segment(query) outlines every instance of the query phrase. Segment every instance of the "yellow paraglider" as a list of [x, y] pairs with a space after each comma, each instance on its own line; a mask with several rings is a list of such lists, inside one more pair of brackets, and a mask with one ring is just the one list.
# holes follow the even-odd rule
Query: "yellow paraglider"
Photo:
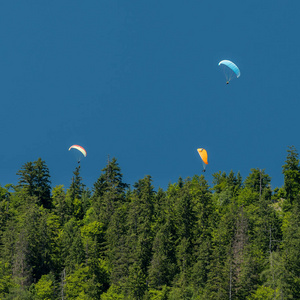
[[198, 148], [197, 150], [203, 162], [203, 172], [205, 172], [206, 165], [208, 165], [208, 157], [207, 152], [206, 150], [202, 148]]

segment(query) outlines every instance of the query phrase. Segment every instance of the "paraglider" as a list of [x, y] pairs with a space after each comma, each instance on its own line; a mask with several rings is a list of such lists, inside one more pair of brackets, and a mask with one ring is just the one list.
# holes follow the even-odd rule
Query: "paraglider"
[[234, 77], [239, 78], [241, 74], [239, 69], [236, 64], [228, 60], [221, 60], [218, 65], [222, 68], [225, 75], [226, 80], [226, 84], [230, 84], [229, 83]]
[[[69, 152], [71, 149], [75, 149], [76, 150], [76, 157], [79, 164], [83, 154], [83, 157], [86, 157], [87, 156], [87, 152], [86, 151], [82, 146], [77, 145], [73, 145], [69, 148]], [[78, 149], [79, 152], [77, 152]]]
[[206, 165], [208, 165], [208, 157], [207, 152], [206, 150], [202, 148], [198, 148], [197, 150], [202, 160], [203, 164], [203, 172], [207, 171], [206, 170]]

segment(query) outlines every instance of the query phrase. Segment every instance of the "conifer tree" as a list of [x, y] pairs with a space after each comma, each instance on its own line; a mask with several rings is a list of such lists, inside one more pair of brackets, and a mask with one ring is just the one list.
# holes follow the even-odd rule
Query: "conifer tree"
[[175, 256], [174, 245], [172, 241], [172, 230], [170, 227], [170, 222], [163, 224], [157, 233], [154, 239], [153, 246], [152, 250], [153, 254], [149, 268], [149, 286], [156, 289], [161, 289], [164, 285], [170, 286], [174, 277], [177, 272], [177, 269]]
[[108, 227], [106, 233], [107, 248], [106, 255], [108, 259], [109, 263], [111, 267], [111, 272], [110, 279], [111, 283], [117, 286], [124, 285], [127, 275], [128, 277], [129, 259], [131, 250], [128, 246], [127, 241], [127, 228], [126, 224], [127, 220], [127, 213], [128, 207], [126, 203], [124, 206], [117, 208], [112, 216]]
[[51, 186], [49, 170], [45, 163], [45, 161], [42, 161], [39, 157], [38, 160], [34, 162], [34, 166], [36, 175], [35, 182], [35, 194], [38, 198], [39, 200], [45, 208], [51, 208]]
[[17, 173], [19, 177], [18, 187], [24, 189], [29, 196], [36, 196], [40, 204], [47, 208], [51, 208], [51, 196], [50, 198], [51, 190], [51, 186], [49, 170], [44, 161], [42, 161], [40, 157], [37, 161], [25, 163], [22, 167]]
[[269, 175], [265, 174], [265, 170], [255, 169], [251, 169], [251, 172], [246, 179], [244, 183], [245, 185], [245, 187], [247, 187], [251, 189], [255, 192], [261, 195], [263, 190], [266, 188], [268, 188], [271, 181], [271, 179]]
[[[129, 280], [126, 284], [132, 292], [140, 297], [141, 293], [144, 293], [146, 289], [146, 280], [148, 267], [151, 261], [152, 253], [153, 232], [151, 226], [153, 218], [153, 213], [154, 205], [153, 205], [155, 194], [152, 184], [152, 180], [150, 176], [146, 176], [145, 178], [138, 181], [134, 186], [135, 188], [131, 197], [131, 202], [128, 207], [127, 230], [127, 241], [126, 243], [130, 253], [129, 254], [128, 260], [130, 264], [129, 269]], [[134, 283], [138, 286], [133, 287]]]
[[151, 225], [153, 218], [153, 205], [155, 193], [152, 184], [152, 180], [149, 175], [139, 181], [134, 185], [135, 189], [132, 195], [132, 199], [129, 207], [127, 223], [129, 234], [131, 235], [133, 244], [135, 251], [138, 251], [137, 256], [138, 259], [143, 272], [146, 272], [147, 267], [149, 263], [149, 259], [151, 254], [152, 241], [153, 237], [153, 233], [151, 229]]
[[85, 185], [82, 183], [82, 179], [80, 175], [80, 164], [79, 167], [78, 165], [73, 173], [75, 175], [72, 177], [72, 181], [70, 186], [69, 189], [69, 193], [72, 200], [73, 202], [77, 197], [77, 199], [81, 199], [82, 194], [84, 190]]
[[300, 258], [299, 254], [300, 244], [300, 195], [298, 195], [296, 199], [295, 203], [290, 214], [287, 214], [285, 220], [285, 225], [283, 229], [283, 241], [282, 243], [284, 271], [283, 282], [283, 292], [286, 299], [297, 299], [300, 294]]
[[[7, 188], [2, 188], [0, 185], [0, 236], [1, 236], [3, 231], [4, 231], [6, 224], [9, 219], [11, 213], [10, 212], [9, 208], [11, 199], [11, 195]], [[1, 238], [0, 240], [0, 246], [1, 244]]]
[[125, 183], [116, 159], [109, 161], [93, 188], [92, 196], [82, 182], [79, 165], [73, 173], [73, 180], [66, 193], [62, 185], [53, 188], [51, 197], [50, 178], [48, 169], [42, 159], [24, 164], [18, 173], [19, 179], [18, 185], [12, 189], [0, 187], [0, 299], [64, 299], [69, 298], [114, 300], [119, 299], [162, 299], [214, 299], [298, 299], [300, 292], [300, 263], [299, 254], [300, 242], [300, 170], [298, 154], [294, 147], [290, 147], [283, 170], [284, 186], [271, 191], [271, 178], [262, 169], [253, 169], [243, 182], [240, 174], [220, 172], [213, 174], [214, 187], [210, 188], [204, 176], [194, 176], [169, 185], [166, 191], [160, 188], [155, 193], [150, 176], [146, 176], [134, 185], [131, 191]]
[[209, 265], [209, 271], [207, 277], [207, 281], [203, 293], [204, 299], [229, 299], [230, 291], [230, 278], [232, 275], [232, 242], [234, 237], [237, 211], [235, 203], [229, 203], [225, 210], [224, 208], [219, 218], [218, 223], [216, 224], [212, 233], [211, 254]]
[[193, 192], [191, 188], [191, 181], [189, 177], [182, 187], [178, 189], [175, 195], [174, 209], [175, 217], [174, 221], [175, 223], [176, 231], [175, 254], [177, 261], [178, 272], [179, 272], [174, 280], [174, 284], [185, 294], [185, 289], [190, 279], [192, 260], [193, 246], [194, 238], [194, 230], [196, 223], [196, 215], [194, 209], [193, 196]]
[[[164, 289], [164, 287], [171, 285], [174, 277], [178, 272], [176, 257], [175, 252], [176, 233], [174, 207], [174, 203], [172, 197], [168, 197], [162, 189], [159, 189], [154, 200], [154, 216], [153, 220], [155, 237], [153, 241], [151, 262], [148, 271], [149, 276], [148, 277], [149, 287], [153, 289]], [[175, 189], [180, 189], [184, 186], [183, 180], [179, 178], [178, 184], [173, 185]]]
[[69, 217], [67, 213], [68, 211], [68, 206], [66, 200], [66, 194], [62, 185], [61, 185], [53, 188], [52, 193], [53, 203], [55, 215], [59, 218], [59, 222], [61, 226], [67, 221], [68, 217]]
[[113, 189], [116, 194], [120, 196], [124, 196], [125, 189], [129, 186], [127, 185], [129, 184], [123, 183], [122, 179], [123, 175], [122, 176], [121, 170], [117, 162], [116, 158], [114, 158], [110, 161], [109, 159], [107, 166], [103, 169], [102, 168], [102, 173], [94, 185], [94, 190], [93, 197], [100, 197], [110, 190]]
[[35, 172], [34, 163], [30, 162], [26, 163], [22, 166], [22, 167], [17, 173], [18, 176], [20, 177], [18, 183], [17, 187], [21, 187], [22, 188], [31, 196], [33, 196], [35, 191], [35, 184], [36, 176]]
[[82, 219], [84, 214], [83, 209], [82, 201], [81, 201], [85, 186], [82, 182], [82, 179], [80, 175], [80, 164], [79, 167], [78, 165], [73, 173], [75, 175], [72, 177], [72, 181], [70, 186], [67, 192], [67, 198], [66, 200], [68, 205], [69, 215], [74, 216], [78, 219]]
[[114, 212], [116, 208], [120, 206], [125, 200], [125, 189], [129, 186], [125, 183], [123, 183], [122, 178], [121, 170], [115, 158], [113, 158], [102, 171], [103, 172], [95, 183], [93, 188], [92, 203], [99, 220], [104, 224], [105, 228], [109, 225], [110, 219]]
[[57, 296], [55, 289], [55, 277], [53, 273], [49, 273], [42, 276], [40, 280], [35, 284], [34, 285], [34, 299], [41, 300], [47, 299], [52, 300], [57, 299], [58, 294]]
[[194, 176], [190, 185], [190, 190], [193, 196], [193, 210], [195, 214], [195, 223], [193, 237], [194, 235], [193, 248], [193, 254], [191, 280], [194, 289], [198, 294], [204, 287], [208, 276], [211, 251], [210, 247], [212, 242], [212, 229], [214, 225], [213, 219], [214, 209], [212, 201], [212, 196], [208, 184], [203, 175], [200, 176]]
[[76, 219], [72, 218], [65, 224], [59, 240], [61, 252], [60, 253], [60, 263], [62, 267], [66, 269], [67, 276], [75, 270], [78, 265], [84, 263], [85, 259], [85, 254], [84, 247], [80, 233], [80, 229], [76, 223]]
[[49, 236], [46, 223], [49, 211], [37, 206], [33, 201], [24, 202], [24, 207], [18, 207], [19, 210], [17, 215], [8, 222], [8, 226], [2, 237], [3, 248], [1, 249], [2, 257], [11, 267], [13, 281], [18, 284], [24, 289], [34, 281], [38, 279], [44, 274], [49, 272], [53, 265], [51, 255], [53, 253], [51, 247], [51, 240]]
[[284, 187], [286, 194], [286, 196], [290, 204], [293, 204], [294, 200], [299, 192], [300, 190], [300, 176], [299, 155], [295, 147], [293, 146], [292, 146], [287, 149], [288, 154], [285, 163], [282, 168], [283, 168], [284, 180]]

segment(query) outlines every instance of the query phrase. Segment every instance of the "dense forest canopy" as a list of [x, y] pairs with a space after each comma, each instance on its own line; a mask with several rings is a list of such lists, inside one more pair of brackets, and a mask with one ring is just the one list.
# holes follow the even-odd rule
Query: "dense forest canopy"
[[271, 190], [271, 178], [264, 170], [252, 168], [247, 178], [243, 179], [240, 174], [220, 172], [213, 174], [213, 183], [210, 187], [204, 176], [195, 175], [187, 179], [180, 178], [165, 190], [153, 187], [151, 176], [146, 176], [131, 186], [124, 182], [120, 166], [115, 158], [111, 159], [103, 169], [91, 190], [86, 187], [80, 173], [80, 164], [74, 169], [71, 185], [66, 188], [61, 185], [52, 187], [50, 173], [45, 161], [40, 158], [33, 162], [26, 162], [18, 172], [18, 184], [0, 187], [0, 299], [100, 299], [104, 300], [139, 299], [159, 300], [194, 299], [300, 299], [300, 171], [299, 158], [296, 147], [288, 147], [286, 161], [282, 167], [284, 186]]

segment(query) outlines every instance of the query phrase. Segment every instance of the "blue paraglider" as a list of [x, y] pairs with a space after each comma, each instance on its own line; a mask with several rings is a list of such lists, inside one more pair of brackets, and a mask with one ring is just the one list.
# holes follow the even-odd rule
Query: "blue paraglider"
[[223, 69], [226, 79], [226, 83], [229, 84], [229, 83], [234, 77], [239, 78], [241, 74], [239, 69], [236, 64], [228, 60], [221, 60], [218, 65]]

